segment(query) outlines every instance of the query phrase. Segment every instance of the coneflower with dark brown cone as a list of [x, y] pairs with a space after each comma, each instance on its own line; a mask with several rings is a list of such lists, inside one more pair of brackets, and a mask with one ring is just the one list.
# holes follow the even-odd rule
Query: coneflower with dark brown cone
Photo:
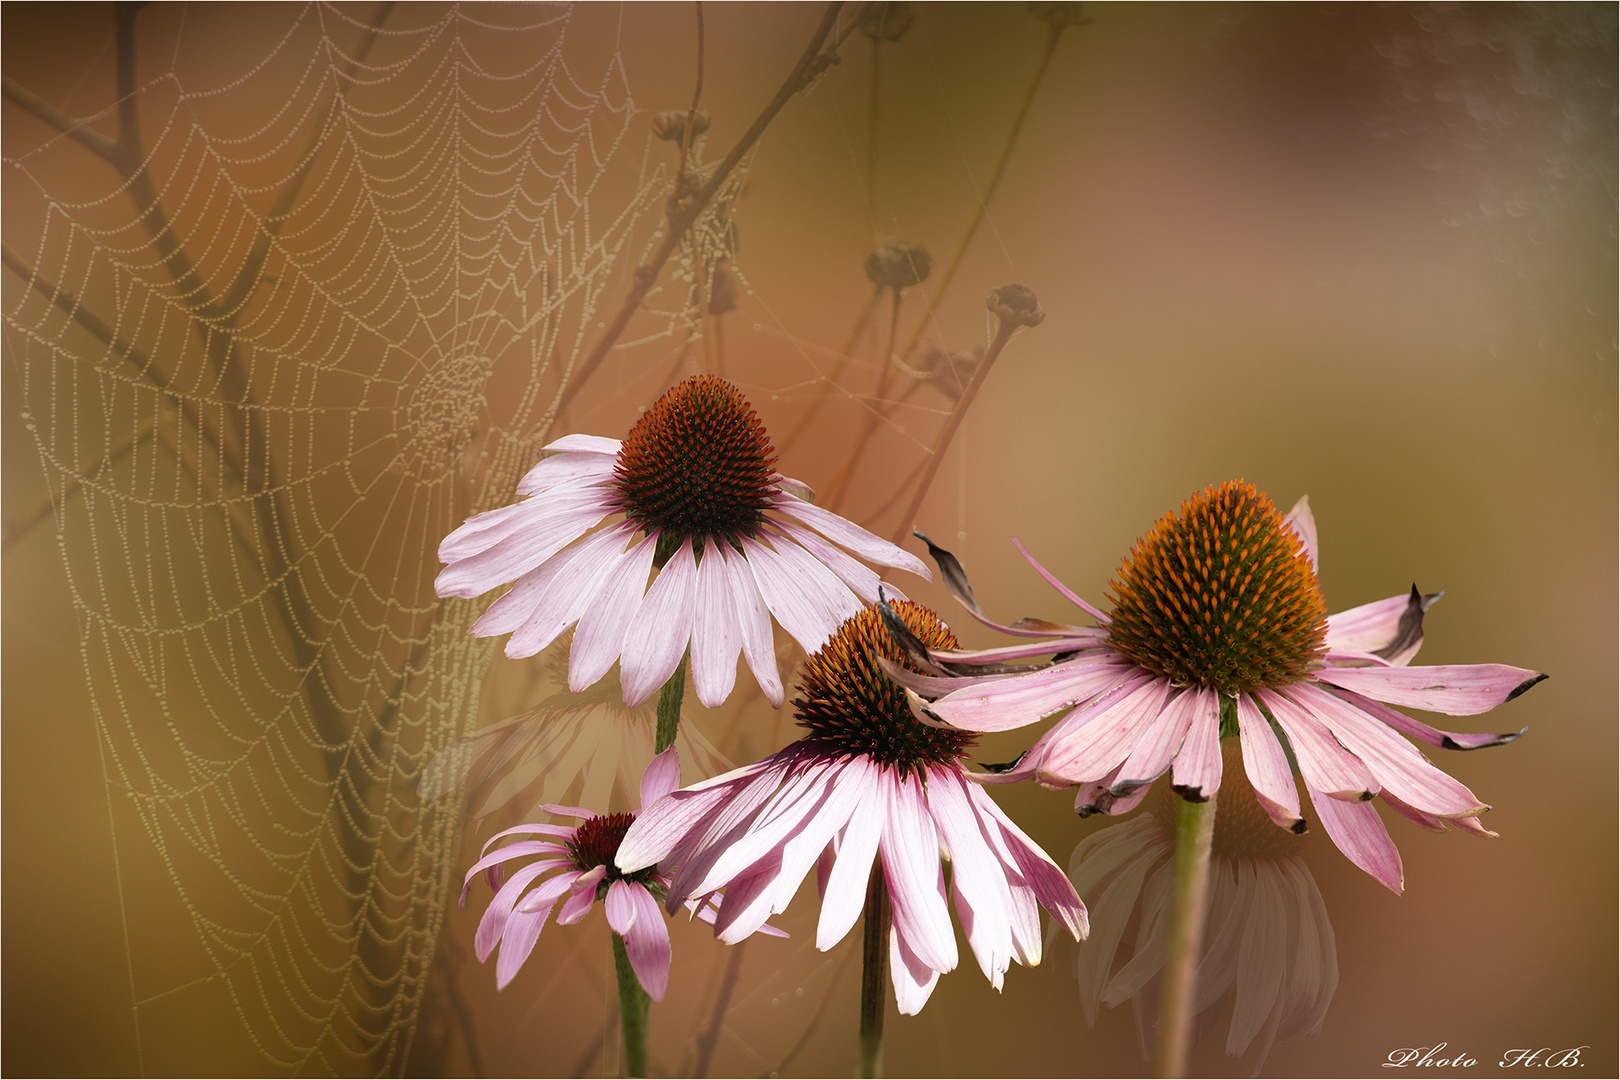
[[[820, 647], [844, 619], [878, 597], [879, 576], [841, 548], [869, 562], [930, 576], [917, 558], [813, 503], [809, 488], [776, 472], [774, 449], [758, 417], [735, 386], [713, 376], [696, 376], [669, 390], [644, 414], [624, 440], [574, 434], [554, 441], [517, 489], [521, 502], [470, 518], [440, 544], [439, 596], [474, 597], [503, 584], [514, 583], [472, 626], [476, 636], [510, 634], [507, 656], [531, 656], [577, 624], [569, 665], [569, 689], [582, 692], [620, 662], [623, 700], [639, 705], [676, 674], [689, 647], [693, 682], [699, 701], [713, 708], [732, 690], [740, 651], [773, 706], [784, 700], [772, 642], [772, 616], [809, 653]], [[621, 520], [596, 528], [614, 514]]]
[[[727, 943], [752, 933], [770, 914], [784, 910], [812, 866], [818, 866], [822, 900], [816, 947], [829, 950], [865, 915], [867, 934], [863, 982], [863, 1075], [873, 1075], [873, 1042], [880, 1044], [884, 983], [891, 979], [900, 1013], [915, 1014], [926, 1004], [940, 973], [954, 969], [959, 958], [948, 909], [952, 901], [982, 972], [998, 990], [1012, 961], [1032, 966], [1042, 958], [1038, 905], [1077, 939], [1086, 933], [1085, 907], [1055, 864], [964, 772], [961, 756], [974, 743], [970, 733], [923, 725], [875, 658], [903, 667], [912, 648], [952, 649], [956, 639], [932, 611], [906, 601], [867, 608], [850, 617], [808, 662], [794, 707], [806, 736], [768, 759], [672, 794], [639, 817], [619, 848], [618, 865], [627, 873], [652, 865], [674, 866], [669, 905], [730, 885], [715, 931]], [[946, 888], [941, 859], [951, 862], [950, 894]]]

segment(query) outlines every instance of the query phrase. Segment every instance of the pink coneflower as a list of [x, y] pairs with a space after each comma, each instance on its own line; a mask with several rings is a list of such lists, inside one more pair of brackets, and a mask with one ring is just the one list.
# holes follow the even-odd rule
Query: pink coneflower
[[[558, 925], [571, 925], [582, 920], [598, 899], [604, 900], [608, 924], [620, 936], [637, 980], [653, 1001], [662, 1001], [667, 987], [671, 952], [668, 930], [657, 897], [668, 889], [669, 879], [651, 867], [626, 874], [615, 865], [615, 857], [638, 812], [599, 815], [582, 808], [546, 804], [543, 808], [550, 813], [583, 819], [581, 825], [525, 824], [497, 833], [484, 846], [481, 859], [466, 873], [461, 899], [464, 905], [474, 878], [508, 860], [539, 857], [507, 875], [482, 917], [475, 935], [475, 952], [481, 963], [500, 945], [496, 969], [497, 987], [504, 989], [530, 955], [540, 933], [559, 901]], [[656, 757], [641, 778], [642, 807], [650, 806], [679, 786], [679, 763], [673, 747]], [[707, 903], [690, 905], [704, 921], [714, 921], [719, 898], [710, 898]], [[498, 841], [517, 834], [535, 834], [555, 839], [515, 841], [490, 850]], [[768, 933], [781, 935], [772, 927], [755, 926]]]
[[[716, 936], [734, 943], [787, 906], [810, 867], [819, 863], [822, 905], [816, 945], [825, 951], [842, 939], [869, 905], [871, 890], [886, 891], [893, 910], [886, 945], [899, 1010], [911, 1015], [923, 1008], [941, 973], [955, 968], [958, 957], [947, 905], [953, 900], [980, 968], [999, 990], [1011, 960], [1032, 966], [1042, 957], [1037, 904], [1046, 908], [1077, 939], [1086, 932], [1085, 908], [1057, 865], [1006, 816], [979, 786], [966, 781], [958, 759], [973, 742], [969, 733], [928, 727], [914, 720], [902, 693], [878, 670], [873, 652], [899, 662], [903, 655], [874, 608], [853, 615], [807, 664], [795, 709], [809, 735], [770, 758], [676, 793], [642, 814], [619, 849], [619, 869], [630, 874], [657, 863], [676, 864], [669, 904], [727, 887], [727, 900], [716, 921]], [[954, 649], [956, 639], [931, 611], [903, 601], [892, 610], [908, 631], [933, 648]], [[942, 857], [953, 865], [948, 897]]]
[[[1067, 709], [1066, 715], [1009, 770], [983, 780], [1010, 782], [1032, 777], [1049, 786], [1080, 785], [1077, 811], [1120, 813], [1137, 805], [1154, 779], [1169, 771], [1174, 791], [1194, 803], [1206, 800], [1221, 786], [1220, 738], [1240, 734], [1244, 766], [1261, 805], [1277, 825], [1301, 832], [1304, 826], [1290, 763], [1296, 764], [1325, 830], [1347, 857], [1398, 894], [1404, 883], [1400, 858], [1370, 800], [1377, 795], [1398, 813], [1429, 829], [1455, 826], [1484, 834], [1476, 816], [1489, 808], [1463, 785], [1433, 765], [1400, 734], [1456, 750], [1503, 744], [1523, 734], [1485, 735], [1444, 732], [1389, 708], [1395, 704], [1459, 715], [1481, 714], [1523, 693], [1546, 676], [1503, 664], [1406, 667], [1422, 641], [1422, 614], [1439, 594], [1396, 596], [1327, 617], [1316, 572], [1316, 528], [1304, 498], [1286, 518], [1252, 484], [1232, 481], [1200, 491], [1138, 541], [1121, 565], [1111, 614], [1090, 606], [1035, 563], [1047, 580], [1101, 624], [1095, 628], [1023, 623], [1002, 629], [1047, 640], [1009, 648], [922, 657], [930, 675], [891, 672], [919, 696], [914, 703], [927, 722], [972, 731], [1010, 730]], [[930, 545], [958, 597], [979, 613], [954, 558]], [[1031, 672], [1008, 672], [1003, 661], [1056, 652], [1058, 661]], [[992, 673], [955, 679], [990, 663]]]
[[[1232, 1003], [1224, 1051], [1239, 1058], [1259, 1039], [1256, 1072], [1275, 1044], [1319, 1035], [1339, 979], [1334, 931], [1317, 884], [1299, 853], [1310, 838], [1273, 828], [1240, 775], [1221, 787], [1214, 833], [1204, 940], [1198, 961], [1197, 1029], [1202, 1037]], [[1158, 986], [1166, 958], [1165, 941], [1171, 891], [1174, 808], [1168, 796], [1154, 800], [1153, 810], [1092, 834], [1075, 847], [1068, 873], [1077, 890], [1092, 898], [1090, 939], [1073, 947], [1073, 965], [1085, 1019], [1093, 1027], [1100, 1005], [1131, 1004], [1144, 1060], [1148, 1058], [1158, 1013]], [[1230, 741], [1224, 753], [1236, 757]]]
[[[774, 471], [775, 452], [757, 416], [733, 385], [712, 376], [697, 376], [672, 388], [641, 417], [624, 441], [577, 434], [558, 439], [518, 486], [519, 503], [471, 517], [440, 544], [439, 596], [475, 597], [503, 584], [514, 583], [472, 626], [474, 635], [510, 634], [507, 656], [531, 656], [576, 623], [568, 686], [578, 693], [620, 663], [624, 702], [633, 706], [645, 701], [674, 674], [689, 646], [695, 693], [707, 707], [721, 704], [733, 688], [739, 650], [774, 707], [784, 699], [772, 645], [771, 616], [808, 652], [818, 648], [844, 619], [878, 596], [878, 575], [834, 544], [877, 564], [931, 576], [917, 558], [809, 501], [809, 488]], [[618, 513], [623, 519], [587, 536], [603, 520]], [[655, 565], [661, 570], [649, 589], [648, 576]]]

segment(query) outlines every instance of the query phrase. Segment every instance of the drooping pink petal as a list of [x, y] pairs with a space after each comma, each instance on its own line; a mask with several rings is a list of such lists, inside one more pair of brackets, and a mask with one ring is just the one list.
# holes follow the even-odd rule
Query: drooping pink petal
[[776, 662], [769, 611], [744, 556], [726, 544], [718, 549], [723, 558], [741, 639], [742, 652], [759, 685], [773, 708], [781, 707], [785, 699]]
[[1141, 784], [1125, 788], [1123, 794], [1115, 794], [1113, 789], [1123, 780], [1125, 764], [1121, 765], [1097, 780], [1077, 785], [1074, 804], [1075, 812], [1083, 819], [1099, 812], [1114, 816], [1126, 814], [1138, 807], [1151, 790], [1151, 784]]
[[1355, 864], [1398, 895], [1404, 890], [1404, 876], [1400, 857], [1373, 805], [1366, 802], [1347, 802], [1320, 791], [1307, 782], [1307, 790], [1322, 824], [1338, 848]]
[[1325, 725], [1305, 710], [1271, 690], [1263, 689], [1256, 693], [1259, 700], [1276, 720], [1289, 741], [1302, 776], [1309, 785], [1340, 800], [1363, 801], [1380, 789], [1364, 763], [1340, 745]]
[[665, 796], [680, 787], [680, 767], [676, 747], [672, 745], [654, 757], [643, 775], [640, 786], [641, 806], [644, 810], [652, 806]]
[[541, 453], [554, 452], [587, 452], [617, 456], [622, 446], [622, 440], [585, 434], [570, 434], [553, 441], [541, 448]]
[[1542, 673], [1501, 664], [1481, 664], [1380, 668], [1322, 668], [1313, 673], [1315, 679], [1391, 704], [1408, 706], [1451, 715], [1472, 715], [1486, 712], [1518, 696], [1548, 676]]
[[576, 833], [579, 826], [569, 826], [544, 823], [527, 823], [502, 830], [489, 838], [481, 848], [481, 855], [487, 854], [492, 846], [505, 837], [518, 834], [536, 834], [562, 837], [567, 841], [571, 841]]
[[1322, 688], [1305, 682], [1287, 688], [1285, 694], [1326, 724], [1338, 740], [1365, 763], [1383, 789], [1417, 809], [1447, 817], [1477, 814], [1487, 808], [1468, 788], [1427, 761], [1424, 756], [1391, 729]]
[[1111, 622], [1110, 617], [1072, 591], [1033, 557], [1017, 538], [1013, 537], [1011, 541], [1020, 553], [1040, 575], [1062, 595], [1105, 626]]
[[889, 963], [892, 983], [895, 990], [898, 1011], [903, 1015], [917, 1015], [925, 1005], [937, 984], [940, 972], [932, 968], [920, 958], [896, 926], [891, 926], [889, 941]]
[[1216, 691], [1199, 688], [1188, 691], [1185, 696], [1196, 696], [1192, 706], [1194, 711], [1185, 740], [1171, 770], [1171, 784], [1183, 797], [1202, 802], [1216, 795], [1222, 780], [1223, 763], [1219, 742], [1219, 701]]
[[1404, 593], [1392, 597], [1335, 613], [1328, 617], [1325, 644], [1330, 652], [1376, 653], [1393, 642], [1398, 636], [1402, 617], [1411, 606], [1411, 593]]
[[1301, 540], [1313, 571], [1319, 573], [1317, 530], [1307, 496], [1301, 496], [1286, 516], [1286, 521]]
[[770, 501], [776, 512], [803, 522], [841, 546], [871, 562], [908, 571], [928, 580], [932, 580], [932, 574], [920, 559], [901, 548], [872, 534], [832, 512], [784, 493]]
[[696, 601], [697, 571], [691, 540], [686, 539], [659, 573], [626, 629], [620, 659], [624, 702], [632, 708], [642, 704], [667, 682], [683, 658], [690, 640]]
[[512, 859], [543, 855], [559, 856], [546, 862], [532, 865], [548, 867], [567, 865], [569, 861], [565, 856], [566, 850], [562, 845], [540, 841], [525, 841], [504, 846], [495, 853], [484, 856], [469, 869], [465, 875], [461, 901], [464, 905], [469, 887], [479, 874], [490, 867]]
[[1141, 669], [1132, 664], [1118, 662], [1109, 656], [1088, 655], [1025, 675], [969, 686], [934, 701], [931, 708], [938, 717], [963, 730], [986, 732], [1009, 730], [1026, 725], [1066, 708], [1112, 694], [1111, 700], [1136, 689], [1145, 679]]
[[901, 777], [888, 794], [886, 819], [880, 840], [880, 855], [890, 895], [895, 930], [921, 961], [938, 973], [955, 969], [958, 954], [946, 901], [940, 887], [940, 860], [937, 830], [927, 810], [923, 783], [911, 777]]
[[441, 560], [449, 562], [435, 579], [435, 589], [439, 596], [475, 597], [501, 585], [512, 582], [537, 567], [589, 530], [613, 511], [599, 486], [569, 486], [491, 513], [503, 515], [500, 527], [464, 537], [461, 530], [451, 533], [440, 546]]
[[892, 774], [882, 769], [873, 769], [870, 783], [862, 790], [860, 801], [850, 816], [822, 891], [822, 903], [817, 932], [816, 947], [823, 951], [830, 949], [848, 933], [862, 913], [871, 872], [884, 823], [888, 818], [889, 789], [894, 786]]
[[[772, 613], [808, 653], [820, 648], [845, 620], [860, 610], [861, 606], [854, 594], [828, 569], [801, 547], [781, 536], [771, 545], [745, 539], [743, 544], [760, 591]], [[777, 609], [780, 602], [793, 622]]]
[[1113, 787], [1116, 794], [1125, 794], [1134, 788], [1146, 786], [1168, 769], [1188, 737], [1189, 727], [1203, 718], [1208, 706], [1196, 688], [1189, 688], [1167, 701], [1156, 718], [1136, 741], [1125, 761], [1119, 766], [1118, 777]]
[[550, 914], [549, 907], [544, 910], [514, 912], [506, 926], [496, 964], [496, 982], [498, 991], [504, 989], [515, 977], [521, 966], [531, 953], [541, 931]]
[[1513, 741], [1524, 735], [1528, 728], [1513, 732], [1496, 734], [1447, 732], [1407, 716], [1388, 706], [1353, 692], [1330, 686], [1326, 689], [1397, 731], [1430, 745], [1451, 750], [1472, 750], [1502, 745]]
[[1298, 792], [1285, 752], [1264, 716], [1248, 694], [1240, 694], [1237, 699], [1240, 741], [1245, 771], [1254, 789], [1259, 803], [1273, 821], [1283, 828], [1293, 829], [1302, 821]]
[[1033, 642], [980, 650], [934, 650], [935, 657], [944, 662], [967, 664], [992, 664], [1042, 655], [1108, 648], [1106, 631], [1099, 628], [1073, 628], [1061, 637], [1049, 641]]
[[572, 886], [569, 896], [558, 913], [557, 919], [558, 925], [571, 925], [583, 919], [595, 902], [595, 895], [599, 884], [606, 876], [607, 871], [605, 866], [598, 866], [580, 874]]
[[695, 608], [691, 637], [691, 675], [697, 698], [707, 707], [716, 708], [726, 700], [735, 684], [737, 660], [742, 644], [742, 637], [725, 562], [715, 541], [711, 538], [706, 540], [703, 557], [696, 567]]
[[1138, 739], [1161, 714], [1170, 690], [1168, 678], [1149, 678], [1139, 681], [1128, 694], [1114, 699], [1102, 709], [1086, 708], [1087, 719], [1051, 745], [1040, 767], [1042, 773], [1058, 776], [1069, 782], [1080, 782], [1098, 777], [1121, 765]]
[[613, 456], [587, 451], [565, 451], [542, 459], [519, 482], [515, 494], [524, 497], [530, 497], [575, 480], [594, 480], [601, 482], [612, 477], [615, 462]]
[[[623, 522], [605, 528], [558, 555], [534, 572], [533, 580], [538, 589], [527, 591], [512, 604], [528, 606], [527, 617], [514, 630], [504, 649], [507, 656], [514, 658], [532, 656], [550, 645], [579, 618], [592, 603], [622, 559], [626, 541], [635, 528], [630, 522]], [[478, 637], [505, 632], [484, 622], [531, 580], [527, 578], [497, 600], [472, 629]], [[511, 621], [502, 610], [501, 626]]]
[[715, 938], [726, 944], [737, 944], [753, 932], [748, 924], [755, 921], [749, 914], [769, 905], [766, 896], [783, 877], [781, 861], [778, 853], [772, 851], [729, 882], [726, 888], [726, 903], [719, 908], [715, 924]]
[[668, 927], [656, 901], [644, 885], [627, 885], [631, 903], [636, 911], [633, 923], [627, 932], [622, 932], [628, 957], [639, 982], [654, 1002], [662, 1002], [667, 992], [671, 954]]
[[929, 772], [926, 803], [952, 863], [952, 887], [957, 913], [977, 962], [993, 987], [1000, 991], [1013, 954], [1011, 934], [1012, 903], [1005, 870], [983, 835], [963, 779], [953, 770], [938, 769]]
[[[620, 844], [615, 861], [622, 872], [633, 872], [657, 863], [688, 864], [690, 855], [700, 847], [715, 849], [720, 838], [749, 818], [778, 788], [797, 757], [788, 750], [777, 755], [677, 792], [642, 810]], [[681, 892], [680, 898], [698, 894], [696, 889]]]
[[519, 912], [529, 913], [542, 910], [549, 912], [557, 900], [572, 889], [579, 875], [576, 870], [562, 873], [540, 882], [535, 888], [520, 899], [515, 908]]
[[[981, 819], [999, 826], [1001, 834], [1000, 850], [1009, 856], [1042, 906], [1067, 929], [1075, 940], [1083, 939], [1088, 933], [1087, 911], [1068, 879], [1054, 861], [1016, 825], [983, 789], [975, 785], [967, 789], [968, 795], [980, 812]], [[1038, 963], [1041, 955], [1037, 945], [1032, 957], [1025, 960], [1026, 965]]]
[[[643, 887], [621, 879], [614, 880], [609, 886], [604, 901], [605, 912], [610, 928], [622, 936], [627, 935], [636, 922], [640, 910], [633, 899], [633, 894], [646, 891]], [[662, 923], [662, 913], [657, 913], [658, 922]]]
[[656, 537], [650, 534], [617, 559], [608, 570], [601, 590], [581, 615], [571, 647], [569, 669], [569, 690], [575, 693], [582, 692], [600, 679], [619, 658], [627, 630], [642, 602], [657, 543]]
[[492, 899], [481, 918], [475, 934], [475, 952], [480, 962], [484, 962], [502, 936], [506, 924], [521, 894], [535, 878], [556, 866], [556, 861], [547, 860], [527, 865], [514, 872]]
[[788, 521], [772, 521], [773, 529], [808, 551], [866, 603], [878, 602], [879, 575], [808, 529]]

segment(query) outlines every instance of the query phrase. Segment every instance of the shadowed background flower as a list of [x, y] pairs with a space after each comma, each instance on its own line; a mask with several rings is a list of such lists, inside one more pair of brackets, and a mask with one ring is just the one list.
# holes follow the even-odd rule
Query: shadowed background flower
[[[933, 302], [1046, 50], [1047, 26], [1017, 5], [917, 5], [902, 40], [882, 43], [875, 164], [867, 184], [873, 49], [864, 35], [770, 126], [731, 202], [736, 236], [716, 222], [685, 267], [675, 258], [596, 380], [567, 407], [566, 430], [623, 434], [670, 384], [720, 361], [714, 324], [676, 316], [722, 249], [738, 306], [724, 317], [724, 368], [776, 435], [808, 410], [873, 289], [862, 263], [880, 241], [902, 235], [933, 252], [931, 280], [908, 291], [900, 341], [933, 309], [922, 347], [969, 355], [992, 333], [980, 298], [1011, 280], [1035, 289], [1048, 317], [996, 362], [916, 522], [961, 557], [998, 613], [1049, 612], [1053, 594], [1005, 542], [1014, 533], [1063, 581], [1104, 583], [1144, 524], [1204, 484], [1240, 475], [1273, 492], [1310, 491], [1331, 548], [1321, 579], [1336, 607], [1378, 600], [1411, 581], [1447, 591], [1422, 657], [1435, 665], [1502, 657], [1558, 675], [1517, 704], [1532, 732], [1508, 750], [1467, 755], [1469, 786], [1493, 802], [1490, 845], [1430, 834], [1396, 821], [1409, 889], [1398, 899], [1320, 841], [1303, 855], [1332, 909], [1344, 970], [1321, 1038], [1274, 1048], [1265, 1068], [1281, 1076], [1371, 1072], [1395, 1046], [1590, 1045], [1588, 1070], [1614, 1072], [1615, 950], [1616, 852], [1569, 822], [1610, 820], [1616, 739], [1614, 18], [1612, 6], [1105, 6], [1063, 34], [950, 292]], [[137, 100], [159, 174], [195, 213], [175, 225], [227, 263], [276, 211], [268, 183], [294, 170], [321, 122], [329, 202], [284, 219], [300, 252], [344, 236], [400, 258], [337, 264], [312, 287], [286, 262], [263, 270], [249, 352], [276, 424], [297, 423], [298, 530], [325, 545], [294, 579], [322, 600], [353, 762], [399, 770], [399, 783], [343, 794], [330, 814], [414, 812], [428, 726], [448, 742], [538, 703], [500, 687], [515, 665], [464, 634], [481, 603], [433, 601], [434, 545], [469, 513], [504, 504], [545, 439], [519, 445], [510, 410], [595, 338], [569, 293], [557, 323], [521, 244], [497, 239], [562, 174], [603, 242], [549, 280], [590, 282], [605, 322], [646, 247], [613, 216], [678, 150], [653, 136], [653, 116], [691, 104], [697, 42], [690, 5], [583, 5], [569, 14], [561, 53], [500, 23], [561, 17], [559, 9], [397, 6], [362, 81], [346, 73], [370, 7], [147, 5], [137, 17]], [[273, 1066], [249, 1036], [333, 1007], [330, 991], [271, 1010], [229, 990], [277, 947], [262, 896], [289, 900], [287, 810], [322, 763], [306, 713], [264, 685], [309, 671], [264, 609], [211, 620], [202, 584], [231, 559], [242, 495], [175, 478], [199, 444], [144, 441], [124, 464], [99, 465], [126, 438], [174, 428], [117, 358], [7, 268], [4, 385], [4, 853], [12, 877], [75, 882], [73, 890], [6, 889], [3, 1063], [17, 1073], [264, 1072]], [[327, 1039], [308, 1067], [454, 1073], [493, 1073], [600, 1072], [607, 958], [549, 933], [506, 993], [470, 957], [478, 912], [435, 909], [429, 927], [444, 945], [423, 983], [348, 981], [369, 1003], [421, 1000], [414, 1042]], [[23, 263], [45, 263], [113, 328], [172, 347], [186, 334], [121, 178], [6, 98], [5, 247]], [[890, 1066], [922, 1073], [1131, 1073], [1141, 1069], [1131, 1018], [1105, 1009], [1087, 1033], [1060, 965], [1010, 978], [1000, 996], [980, 977], [943, 979], [923, 1013], [887, 1025]], [[817, 1004], [853, 995], [856, 968], [817, 950], [810, 884], [782, 918], [792, 942], [747, 942], [709, 1063], [711, 1074], [843, 1073], [856, 1019]], [[5, 76], [110, 137], [118, 93], [112, 11], [92, 5], [5, 5]], [[705, 5], [706, 163], [741, 135], [803, 48], [820, 11], [791, 5]], [[593, 115], [606, 172], [477, 157], [494, 108], [524, 127], [524, 83], [475, 84], [464, 54], [500, 76], [562, 57], [551, 112], [570, 124], [576, 89], [626, 86], [636, 112]], [[887, 537], [906, 499], [889, 475], [916, 470], [951, 404], [927, 384], [881, 424], [838, 512]], [[689, 1074], [733, 955], [677, 919], [671, 987], [652, 1030], [654, 1059]], [[823, 491], [871, 410], [885, 319], [875, 319], [788, 466]], [[1074, 820], [1069, 799], [1025, 785], [996, 795], [1043, 849], [1065, 853], [1106, 819]], [[689, 693], [691, 719], [735, 762], [765, 757], [790, 741], [790, 717], [705, 712]], [[467, 644], [431, 694], [396, 677], [413, 649]], [[1457, 912], [1504, 892], [1538, 917], [1454, 930]], [[503, 280], [502, 258], [534, 275], [529, 307], [480, 305]], [[433, 865], [410, 862], [393, 831], [377, 865], [432, 893]], [[193, 333], [183, 350], [198, 400], [223, 407]], [[1030, 742], [1021, 731], [982, 739], [980, 760], [1009, 761]], [[440, 840], [445, 889], [477, 856]], [[390, 746], [372, 733], [402, 712], [419, 734]], [[348, 330], [396, 340], [387, 369]], [[357, 112], [326, 113], [332, 86], [354, 86]], [[349, 854], [327, 842], [311, 864], [327, 877]], [[345, 388], [366, 385], [381, 403], [357, 417]], [[253, 764], [269, 788], [215, 781]], [[1211, 1039], [1201, 1071], [1236, 1070]], [[177, 602], [142, 607], [120, 582]], [[439, 326], [476, 307], [475, 334]], [[906, 592], [949, 613], [943, 588]], [[537, 337], [501, 352], [508, 327]], [[965, 624], [964, 645], [1000, 643]], [[664, 187], [639, 222], [659, 223]], [[479, 491], [499, 465], [505, 490]], [[1458, 979], [1492, 992], [1460, 999]]]

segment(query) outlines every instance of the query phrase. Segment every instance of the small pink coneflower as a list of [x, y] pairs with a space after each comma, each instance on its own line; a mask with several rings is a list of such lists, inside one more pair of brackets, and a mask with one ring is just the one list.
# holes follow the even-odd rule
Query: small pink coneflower
[[[1031, 560], [1047, 581], [1102, 624], [1093, 628], [1026, 622], [1001, 629], [1044, 640], [1026, 645], [921, 657], [926, 676], [891, 667], [926, 723], [975, 731], [1005, 731], [1063, 711], [1065, 715], [1012, 767], [983, 781], [1010, 782], [1031, 778], [1049, 786], [1079, 785], [1077, 811], [1121, 813], [1137, 805], [1153, 780], [1166, 773], [1182, 798], [1204, 802], [1221, 787], [1221, 738], [1240, 735], [1244, 766], [1260, 804], [1277, 825], [1299, 831], [1305, 828], [1291, 766], [1296, 764], [1317, 814], [1340, 851], [1394, 892], [1404, 887], [1400, 857], [1370, 800], [1376, 796], [1403, 816], [1431, 830], [1452, 826], [1490, 836], [1476, 818], [1489, 807], [1400, 736], [1404, 734], [1439, 748], [1472, 749], [1505, 743], [1521, 735], [1461, 734], [1442, 731], [1389, 707], [1396, 704], [1461, 716], [1482, 713], [1518, 696], [1547, 676], [1502, 664], [1407, 667], [1422, 641], [1423, 613], [1439, 595], [1400, 595], [1327, 617], [1316, 572], [1316, 528], [1304, 498], [1286, 518], [1251, 484], [1232, 480], [1196, 494], [1139, 540], [1120, 565], [1113, 610], [1104, 615]], [[954, 593], [982, 618], [955, 558], [930, 544]], [[1035, 670], [1006, 668], [1005, 661], [1055, 653], [1058, 661]]]
[[[653, 1001], [662, 1001], [667, 987], [671, 953], [669, 934], [659, 902], [669, 886], [669, 878], [650, 867], [626, 874], [614, 864], [620, 845], [637, 816], [637, 811], [598, 815], [584, 808], [545, 804], [549, 813], [583, 819], [581, 825], [527, 824], [500, 831], [484, 845], [481, 859], [466, 873], [460, 902], [464, 905], [474, 878], [513, 859], [536, 858], [505, 876], [480, 921], [475, 936], [475, 952], [481, 963], [499, 946], [496, 968], [497, 987], [504, 990], [529, 956], [558, 901], [557, 925], [571, 925], [583, 919], [598, 899], [603, 900], [609, 926], [620, 936], [637, 980]], [[650, 806], [679, 786], [679, 763], [673, 746], [655, 758], [641, 779], [642, 807]], [[699, 918], [714, 922], [720, 898], [689, 904]], [[555, 839], [513, 841], [490, 851], [498, 841], [519, 834], [541, 835]], [[781, 937], [781, 932], [764, 925], [755, 928]]]
[[[1039, 963], [1042, 947], [1037, 905], [1044, 907], [1077, 939], [1086, 933], [1085, 907], [1057, 865], [1006, 816], [983, 789], [965, 779], [959, 757], [974, 741], [969, 733], [929, 727], [914, 720], [903, 694], [877, 668], [874, 652], [899, 662], [903, 657], [878, 610], [870, 607], [849, 618], [807, 664], [795, 709], [808, 735], [770, 758], [680, 791], [646, 811], [628, 833], [617, 857], [621, 872], [634, 873], [656, 864], [675, 865], [668, 905], [726, 887], [726, 902], [715, 923], [716, 936], [731, 943], [753, 932], [769, 915], [784, 910], [812, 866], [818, 866], [822, 900], [816, 947], [826, 951], [843, 938], [868, 907], [869, 888], [885, 888], [893, 911], [886, 945], [899, 1011], [911, 1015], [923, 1008], [941, 973], [955, 968], [958, 957], [948, 906], [953, 902], [984, 975], [999, 989], [1010, 962]], [[903, 601], [891, 610], [911, 633], [934, 648], [955, 648], [955, 638], [931, 611]], [[945, 885], [943, 859], [952, 865], [950, 890]]]
[[[736, 388], [714, 376], [697, 376], [672, 388], [645, 413], [624, 440], [573, 434], [546, 445], [548, 453], [517, 486], [522, 502], [471, 517], [439, 545], [438, 595], [470, 598], [513, 582], [471, 627], [478, 637], [510, 633], [507, 656], [531, 656], [577, 623], [569, 665], [569, 689], [582, 692], [620, 662], [624, 702], [633, 706], [646, 700], [673, 675], [690, 645], [692, 680], [699, 700], [710, 708], [722, 704], [734, 685], [739, 651], [774, 707], [784, 700], [772, 642], [772, 616], [808, 653], [819, 647], [847, 617], [878, 596], [878, 575], [839, 547], [874, 563], [931, 576], [919, 559], [810, 501], [808, 487], [775, 471], [775, 454], [762, 423]], [[604, 519], [619, 513], [623, 519], [591, 533]]]

